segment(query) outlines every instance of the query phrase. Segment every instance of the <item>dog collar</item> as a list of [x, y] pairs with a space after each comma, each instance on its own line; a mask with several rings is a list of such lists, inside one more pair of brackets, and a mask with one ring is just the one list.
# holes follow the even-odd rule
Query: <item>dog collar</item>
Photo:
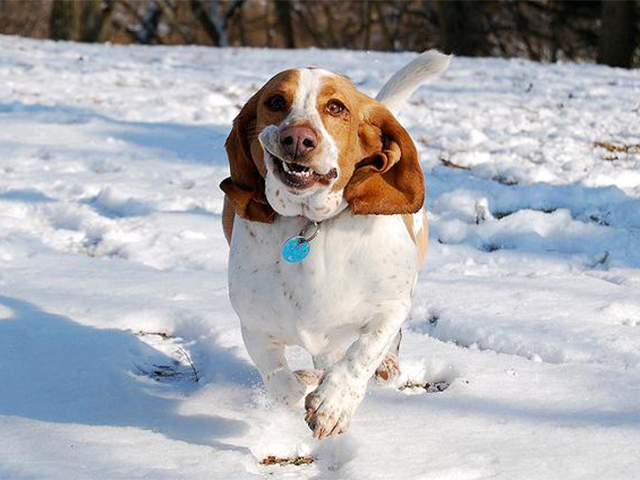
[[298, 235], [290, 238], [284, 242], [281, 253], [282, 258], [289, 263], [297, 264], [304, 260], [309, 255], [311, 247], [310, 242], [318, 235], [320, 228], [320, 223], [309, 219], [308, 221], [301, 230]]

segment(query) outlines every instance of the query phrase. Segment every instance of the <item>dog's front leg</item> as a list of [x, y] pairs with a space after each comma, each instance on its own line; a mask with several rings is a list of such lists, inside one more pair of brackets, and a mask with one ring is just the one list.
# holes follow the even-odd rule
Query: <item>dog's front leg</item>
[[344, 357], [329, 370], [317, 389], [306, 397], [305, 406], [307, 413], [305, 418], [315, 437], [320, 439], [345, 432], [348, 428], [351, 417], [363, 399], [369, 380], [381, 362], [387, 350], [405, 319], [409, 309], [409, 303], [395, 302], [383, 305], [379, 314], [363, 328], [359, 337], [349, 348]]
[[267, 334], [250, 330], [243, 327], [242, 332], [244, 342], [250, 356], [257, 367], [267, 390], [274, 399], [290, 408], [301, 408], [306, 394], [317, 386], [320, 380], [320, 374], [316, 371], [300, 371], [292, 372], [285, 357], [285, 345]]

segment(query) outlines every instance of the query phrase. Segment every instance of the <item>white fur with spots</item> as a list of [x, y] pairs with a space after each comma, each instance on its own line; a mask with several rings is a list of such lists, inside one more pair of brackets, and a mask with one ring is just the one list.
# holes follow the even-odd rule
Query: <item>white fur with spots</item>
[[[400, 216], [352, 216], [347, 210], [324, 222], [317, 236], [312, 242], [310, 255], [299, 264], [289, 264], [281, 258], [281, 249], [284, 242], [299, 232], [307, 220], [300, 218], [277, 217], [272, 225], [235, 218], [229, 265], [229, 287], [232, 304], [241, 319], [243, 336], [250, 355], [257, 366], [268, 390], [277, 400], [291, 407], [302, 406], [306, 396], [308, 409], [313, 413], [308, 420], [320, 437], [346, 430], [351, 416], [363, 398], [367, 385], [405, 319], [411, 305], [411, 293], [417, 274], [415, 245]], [[316, 389], [300, 380], [288, 367], [284, 354], [285, 345], [300, 345], [313, 356], [316, 367], [325, 370], [324, 379]]]

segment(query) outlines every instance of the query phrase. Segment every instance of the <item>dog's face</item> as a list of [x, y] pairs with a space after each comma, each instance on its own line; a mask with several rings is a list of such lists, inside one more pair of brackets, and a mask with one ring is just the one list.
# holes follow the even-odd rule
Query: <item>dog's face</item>
[[415, 147], [408, 134], [385, 107], [357, 90], [347, 78], [319, 69], [292, 69], [280, 73], [267, 82], [246, 104], [234, 122], [234, 127], [226, 143], [232, 176], [221, 184], [238, 215], [249, 220], [268, 222], [273, 220], [274, 212], [284, 216], [300, 215], [319, 221], [332, 217], [348, 206], [353, 214], [383, 214], [414, 213], [421, 207], [424, 199], [424, 182]]
[[301, 214], [320, 220], [336, 213], [344, 207], [340, 181], [350, 175], [347, 168], [353, 164], [358, 155], [354, 152], [354, 141], [357, 137], [357, 106], [348, 100], [354, 97], [355, 90], [347, 80], [322, 70], [302, 69], [288, 71], [267, 83], [258, 106], [257, 122], [260, 133], [258, 137], [264, 153], [266, 193], [268, 201], [277, 212], [283, 215]]

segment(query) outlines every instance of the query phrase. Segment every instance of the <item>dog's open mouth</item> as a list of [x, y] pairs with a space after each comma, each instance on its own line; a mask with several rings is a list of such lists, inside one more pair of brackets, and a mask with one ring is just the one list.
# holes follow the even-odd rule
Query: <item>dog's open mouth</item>
[[325, 174], [320, 174], [316, 172], [311, 168], [295, 162], [286, 162], [270, 154], [275, 167], [276, 172], [281, 181], [286, 185], [299, 190], [307, 189], [316, 184], [329, 185], [333, 179], [337, 178], [337, 169], [334, 168]]

